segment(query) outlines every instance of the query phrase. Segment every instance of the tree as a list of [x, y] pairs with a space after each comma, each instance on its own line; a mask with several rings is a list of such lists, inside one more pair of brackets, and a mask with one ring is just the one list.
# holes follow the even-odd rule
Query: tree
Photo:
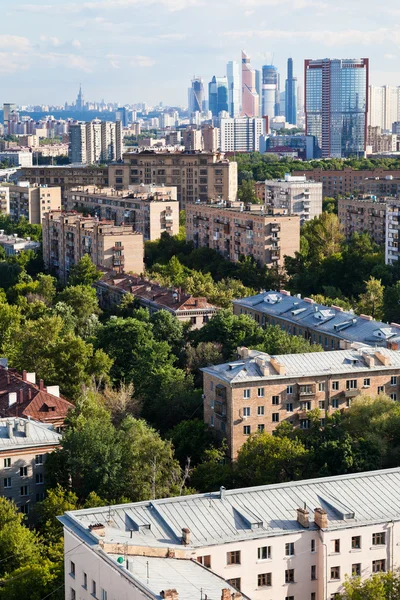
[[42, 502], [36, 504], [35, 510], [38, 520], [38, 525], [47, 543], [49, 544], [58, 542], [62, 536], [63, 530], [62, 524], [58, 521], [57, 516], [62, 515], [67, 511], [77, 510], [78, 506], [78, 499], [75, 493], [65, 489], [58, 483], [55, 488], [47, 490], [46, 497]]
[[20, 600], [24, 598], [31, 600], [41, 600], [48, 597], [52, 600], [62, 600], [65, 598], [64, 587], [64, 577], [63, 562], [60, 556], [60, 561], [54, 562], [45, 557], [36, 563], [25, 565], [12, 571], [6, 577], [2, 582], [0, 589], [0, 600]]
[[184, 341], [184, 329], [182, 323], [172, 314], [165, 310], [159, 310], [151, 316], [150, 321], [153, 327], [153, 334], [155, 339], [160, 342], [164, 341], [168, 343], [175, 355], [179, 355], [183, 347]]
[[71, 267], [68, 282], [69, 286], [83, 285], [90, 286], [101, 278], [102, 272], [98, 270], [91, 260], [88, 254], [85, 254], [76, 264]]
[[324, 212], [319, 216], [310, 221], [306, 222], [302, 228], [302, 234], [308, 241], [311, 254], [316, 259], [320, 261], [339, 252], [341, 248], [341, 244], [344, 238], [341, 232], [340, 223], [336, 214]]
[[106, 385], [100, 397], [105, 407], [111, 414], [113, 424], [117, 426], [121, 423], [124, 418], [129, 414], [135, 417], [139, 417], [141, 410], [141, 403], [140, 399], [134, 398], [134, 388], [132, 383], [126, 384], [122, 382], [119, 387], [114, 389]]
[[15, 504], [3, 497], [0, 497], [0, 577], [12, 569], [16, 569], [39, 561], [40, 551], [36, 534], [23, 525], [24, 515], [21, 514]]
[[387, 322], [392, 322], [399, 323], [400, 319], [400, 281], [395, 284], [395, 285], [385, 288], [383, 296], [383, 307], [384, 317]]
[[77, 285], [66, 287], [58, 296], [58, 301], [70, 306], [73, 310], [76, 321], [75, 332], [83, 337], [87, 337], [93, 334], [93, 326], [97, 327], [97, 316], [100, 312], [95, 289], [89, 285]]
[[371, 276], [368, 281], [365, 281], [365, 285], [366, 289], [364, 293], [360, 295], [358, 305], [358, 311], [371, 316], [375, 319], [380, 320], [383, 318], [384, 306], [384, 287], [380, 281]]
[[233, 481], [233, 475], [231, 465], [227, 459], [227, 445], [224, 440], [220, 448], [212, 447], [204, 451], [204, 460], [194, 468], [190, 478], [190, 482], [198, 491], [203, 492], [217, 490], [222, 486], [227, 487], [232, 487]]
[[400, 600], [400, 572], [397, 570], [384, 573], [378, 573], [371, 576], [367, 579], [363, 581], [360, 577], [346, 578], [343, 586], [345, 591], [337, 597], [341, 600]]
[[202, 374], [199, 369], [208, 366], [223, 363], [222, 345], [211, 342], [200, 342], [197, 346], [187, 345], [185, 350], [186, 358], [186, 369], [193, 374], [195, 387], [201, 387], [202, 383]]
[[261, 204], [260, 200], [257, 196], [255, 190], [255, 182], [252, 180], [243, 179], [239, 186], [238, 193], [238, 197], [242, 202], [246, 203], [257, 204]]
[[205, 451], [213, 446], [213, 436], [208, 426], [200, 419], [194, 419], [192, 420], [182, 421], [175, 426], [167, 435], [174, 447], [176, 456], [182, 466], [186, 463], [187, 459], [190, 458], [190, 464], [193, 466], [197, 465], [204, 457]]

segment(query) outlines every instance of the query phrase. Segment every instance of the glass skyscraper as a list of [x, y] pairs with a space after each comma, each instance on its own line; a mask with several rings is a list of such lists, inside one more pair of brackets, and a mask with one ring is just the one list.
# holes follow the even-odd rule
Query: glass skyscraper
[[305, 60], [305, 96], [306, 134], [314, 136], [316, 141], [317, 155], [323, 158], [333, 158], [362, 157], [365, 153], [367, 134], [369, 59], [337, 59]]
[[293, 77], [293, 59], [289, 57], [287, 65], [287, 77], [285, 87], [285, 116], [286, 120], [289, 124], [296, 125], [297, 123], [297, 78]]
[[213, 76], [212, 80], [209, 84], [209, 109], [214, 117], [218, 117], [219, 113], [223, 111], [229, 112], [228, 102], [229, 98], [228, 89], [228, 81], [226, 76], [220, 77]]
[[277, 68], [272, 65], [264, 65], [262, 68], [262, 117], [268, 116], [270, 120], [273, 117], [280, 115], [280, 105], [279, 74]]
[[229, 111], [230, 117], [238, 117], [240, 114], [240, 74], [239, 65], [237, 61], [231, 61], [227, 63], [227, 74], [229, 94]]
[[203, 80], [199, 77], [194, 77], [191, 83], [191, 88], [189, 88], [189, 113], [199, 112], [203, 112], [204, 94], [204, 87]]

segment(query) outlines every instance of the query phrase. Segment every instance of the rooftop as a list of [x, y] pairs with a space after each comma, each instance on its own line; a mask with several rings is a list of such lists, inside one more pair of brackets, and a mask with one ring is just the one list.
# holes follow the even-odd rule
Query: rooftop
[[395, 348], [394, 344], [400, 344], [400, 325], [395, 323], [389, 324], [374, 320], [370, 317], [365, 315], [356, 316], [352, 311], [346, 311], [336, 306], [329, 307], [315, 303], [312, 299], [293, 296], [287, 291], [270, 291], [261, 293], [251, 297], [232, 301], [236, 305], [243, 309], [252, 309], [272, 317], [276, 317], [316, 332], [352, 342], [358, 342], [370, 346], [390, 346]]
[[160, 201], [176, 201], [176, 199], [171, 196], [176, 195], [176, 186], [167, 186], [147, 185], [129, 186], [129, 189], [123, 190], [116, 190], [115, 188], [105, 187], [100, 187], [93, 185], [77, 186], [70, 190], [70, 194], [75, 194], [94, 195], [97, 197], [101, 197], [136, 198], [141, 199], [145, 196], [147, 200]]
[[27, 448], [49, 446], [59, 445], [61, 440], [61, 435], [56, 432], [51, 425], [47, 425], [30, 419], [14, 418], [0, 418], [0, 452], [16, 448]]
[[[101, 507], [68, 512], [61, 519], [65, 526], [81, 536], [106, 544], [124, 544], [145, 549], [158, 547], [182, 549], [182, 528], [188, 528], [190, 532], [190, 542], [188, 548], [197, 548], [250, 539], [264, 538], [304, 530], [297, 520], [297, 509], [305, 506], [310, 511], [310, 530], [318, 528], [312, 521], [315, 508], [320, 507], [327, 512], [329, 531], [355, 525], [364, 525], [400, 519], [400, 468], [290, 482], [286, 483], [230, 490], [222, 488], [218, 492], [140, 502], [110, 507]], [[88, 528], [96, 523], [104, 526], [102, 538]]]

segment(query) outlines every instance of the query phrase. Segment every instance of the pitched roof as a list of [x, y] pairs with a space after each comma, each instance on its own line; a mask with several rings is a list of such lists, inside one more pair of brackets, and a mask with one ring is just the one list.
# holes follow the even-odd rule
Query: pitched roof
[[[59, 445], [61, 440], [61, 435], [54, 430], [52, 425], [47, 425], [30, 419], [16, 418], [2, 418], [0, 421], [0, 452], [5, 450], [49, 446]], [[9, 429], [11, 424], [11, 436]]]

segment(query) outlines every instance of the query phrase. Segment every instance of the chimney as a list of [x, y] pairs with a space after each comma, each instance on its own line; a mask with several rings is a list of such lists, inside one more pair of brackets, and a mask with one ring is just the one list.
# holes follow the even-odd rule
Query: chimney
[[24, 370], [22, 372], [22, 377], [23, 381], [27, 381], [27, 372], [28, 371]]
[[220, 499], [223, 500], [225, 499], [225, 495], [226, 489], [224, 486], [221, 486], [220, 489]]
[[26, 381], [33, 384], [36, 384], [36, 376], [35, 372], [31, 372], [33, 373], [27, 373], [26, 377]]
[[17, 393], [15, 392], [10, 392], [8, 395], [8, 406], [10, 407], [15, 404], [16, 404], [17, 400]]
[[19, 399], [18, 397], [18, 399], [20, 404], [22, 404], [24, 400], [24, 390], [22, 389], [21, 388], [18, 392]]
[[44, 383], [43, 379], [40, 379], [39, 382], [39, 389], [43, 391], [45, 389], [44, 387]]
[[318, 507], [314, 509], [314, 521], [317, 526], [321, 529], [325, 529], [328, 528], [328, 517], [326, 511], [319, 507]]
[[7, 430], [8, 438], [11, 439], [14, 437], [13, 424], [13, 422], [11, 421], [7, 421]]
[[100, 537], [104, 537], [105, 535], [105, 525], [101, 523], [97, 523], [95, 524], [89, 525], [89, 529], [92, 533], [93, 532]]
[[280, 375], [285, 375], [286, 373], [286, 369], [284, 365], [280, 363], [279, 362], [276, 358], [272, 357], [270, 359], [271, 366], [272, 365], [276, 372]]
[[309, 528], [309, 512], [306, 508], [306, 506], [303, 507], [305, 508], [298, 508], [297, 511], [297, 521], [301, 526], [305, 528]]
[[187, 528], [182, 528], [182, 539], [181, 541], [182, 545], [189, 545], [190, 543], [190, 530]]
[[47, 386], [47, 393], [48, 393], [58, 398], [60, 397], [60, 393], [59, 386], [57, 385], [53, 386]]
[[237, 353], [240, 358], [244, 359], [249, 357], [249, 349], [246, 347], [238, 347], [237, 349]]
[[30, 437], [31, 431], [31, 423], [29, 417], [24, 423], [24, 427], [25, 437], [28, 438]]
[[379, 351], [375, 351], [375, 356], [378, 361], [385, 366], [390, 366], [391, 364], [390, 358], [381, 352]]
[[231, 592], [229, 589], [225, 588], [222, 589], [221, 600], [231, 600]]
[[160, 596], [165, 600], [178, 600], [179, 595], [176, 589], [171, 589], [167, 590], [163, 590], [160, 592]]

